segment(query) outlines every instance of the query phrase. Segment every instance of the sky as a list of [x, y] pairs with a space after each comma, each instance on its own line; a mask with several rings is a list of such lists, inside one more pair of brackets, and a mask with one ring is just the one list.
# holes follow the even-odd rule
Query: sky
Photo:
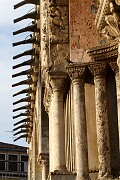
[[[22, 98], [22, 96], [20, 97], [12, 98], [13, 94], [24, 88], [24, 87], [13, 88], [12, 85], [13, 84], [22, 80], [17, 78], [12, 79], [12, 74], [16, 74], [14, 73], [19, 72], [24, 69], [19, 68], [15, 70], [12, 69], [12, 66], [19, 63], [29, 59], [31, 57], [27, 56], [13, 61], [13, 56], [14, 56], [27, 50], [31, 48], [30, 45], [26, 45], [14, 47], [12, 47], [12, 43], [18, 41], [24, 40], [30, 33], [24, 33], [14, 36], [13, 37], [13, 32], [26, 26], [30, 24], [31, 20], [24, 20], [18, 23], [14, 24], [12, 20], [16, 18], [25, 14], [31, 9], [33, 8], [33, 6], [28, 4], [15, 10], [14, 11], [13, 5], [23, 0], [0, 0], [0, 141], [8, 143], [12, 143], [24, 146], [28, 146], [24, 139], [19, 140], [16, 142], [12, 141], [14, 140], [13, 133], [13, 124], [19, 120], [21, 119], [16, 118], [18, 119], [14, 119], [11, 117], [20, 113], [18, 110], [17, 114], [13, 113], [13, 108], [17, 108], [21, 105], [25, 105], [24, 103], [14, 107], [13, 102]], [[21, 78], [25, 79], [27, 78], [23, 77]]]

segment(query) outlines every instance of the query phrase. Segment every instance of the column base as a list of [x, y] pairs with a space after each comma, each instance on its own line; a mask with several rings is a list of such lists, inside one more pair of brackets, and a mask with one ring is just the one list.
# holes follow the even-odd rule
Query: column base
[[67, 172], [69, 173], [65, 172], [52, 172], [49, 176], [47, 180], [76, 180], [76, 173], [71, 173]]

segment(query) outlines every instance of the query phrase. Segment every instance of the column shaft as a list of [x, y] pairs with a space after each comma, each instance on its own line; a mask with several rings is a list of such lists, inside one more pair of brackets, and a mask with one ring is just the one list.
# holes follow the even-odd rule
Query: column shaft
[[74, 107], [74, 114], [75, 130], [75, 134], [76, 152], [76, 161], [77, 175], [77, 179], [89, 179], [88, 161], [88, 157], [87, 142], [87, 131], [86, 124], [85, 107], [85, 98], [84, 85], [84, 81], [81, 79], [77, 79], [73, 80], [73, 89]]
[[104, 177], [106, 178], [110, 176], [111, 172], [110, 161], [110, 153], [109, 136], [108, 123], [107, 110], [106, 93], [106, 81], [104, 76], [96, 76], [94, 80], [95, 85], [95, 89], [96, 107], [96, 117], [97, 135], [98, 150], [99, 168], [99, 179], [103, 178]]
[[66, 74], [61, 72], [53, 71], [54, 72], [49, 72], [52, 89], [53, 94], [52, 95], [52, 126], [53, 124], [52, 131], [52, 137], [54, 138], [50, 140], [53, 141], [54, 139], [53, 147], [54, 145], [54, 153], [52, 152], [53, 161], [54, 167], [54, 171], [64, 171], [66, 170], [65, 153], [65, 126], [63, 110], [63, 100], [64, 86], [66, 75]]
[[49, 172], [49, 167], [48, 162], [44, 161], [42, 163], [42, 180], [47, 180]]
[[117, 93], [116, 91], [117, 95], [117, 104], [118, 118], [118, 126], [119, 140], [119, 166], [120, 164], [120, 77], [119, 73], [116, 73], [115, 80], [116, 78], [116, 89]]
[[54, 89], [53, 94], [54, 101], [53, 99], [54, 105], [53, 110], [54, 118], [53, 116], [54, 120], [53, 130], [54, 132], [54, 151], [53, 158], [55, 162], [54, 163], [54, 167], [55, 169], [53, 170], [60, 170], [65, 169], [65, 147], [64, 143], [65, 145], [64, 138], [64, 128], [63, 107], [63, 96], [62, 92], [57, 89]]
[[50, 172], [53, 172], [54, 170], [54, 162], [53, 158], [54, 150], [54, 140], [53, 142], [54, 136], [53, 132], [54, 130], [54, 126], [53, 128], [54, 124], [53, 119], [54, 118], [53, 113], [53, 106], [54, 108], [53, 103], [53, 96], [52, 94], [51, 101], [51, 102], [49, 110], [49, 155], [50, 159], [49, 164], [50, 168]]

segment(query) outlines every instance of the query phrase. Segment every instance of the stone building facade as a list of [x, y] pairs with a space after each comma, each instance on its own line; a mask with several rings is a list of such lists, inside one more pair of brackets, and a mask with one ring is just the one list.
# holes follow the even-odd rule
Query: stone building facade
[[1, 142], [0, 143], [0, 180], [27, 180], [28, 174], [28, 162], [27, 147], [17, 146], [19, 145], [12, 144]]
[[27, 104], [12, 110], [15, 112], [22, 110], [20, 114], [15, 115], [13, 119], [20, 118], [15, 124], [17, 132], [15, 133], [16, 139], [25, 138], [29, 144], [29, 157], [28, 180], [85, 180], [92, 179], [90, 180], [119, 179], [120, 175], [120, 103], [120, 82], [119, 78], [120, 58], [120, 0], [33, 0], [24, 0], [14, 6], [14, 10], [28, 4], [33, 4], [35, 9], [25, 15], [15, 19], [14, 23], [27, 19], [32, 19], [32, 24], [12, 33], [16, 35], [27, 31], [31, 32], [30, 39], [13, 43], [13, 46], [32, 43], [32, 49], [26, 51], [13, 57], [14, 60], [26, 56], [30, 55], [30, 60], [13, 65], [13, 69], [19, 70], [20, 67], [27, 67], [29, 69], [13, 74], [13, 78], [25, 75], [28, 78], [13, 84], [13, 87], [24, 85], [29, 86], [25, 89], [22, 89], [13, 95], [14, 97], [27, 94], [27, 96], [12, 103], [15, 105], [20, 103], [27, 102]]

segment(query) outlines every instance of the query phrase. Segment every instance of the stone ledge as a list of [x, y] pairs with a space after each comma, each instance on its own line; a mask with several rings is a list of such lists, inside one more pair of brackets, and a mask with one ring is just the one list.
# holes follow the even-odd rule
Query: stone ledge
[[48, 178], [48, 180], [76, 180], [76, 173], [74, 174], [70, 173], [72, 174], [68, 173], [64, 173], [64, 174], [59, 173], [57, 174], [50, 174]]

